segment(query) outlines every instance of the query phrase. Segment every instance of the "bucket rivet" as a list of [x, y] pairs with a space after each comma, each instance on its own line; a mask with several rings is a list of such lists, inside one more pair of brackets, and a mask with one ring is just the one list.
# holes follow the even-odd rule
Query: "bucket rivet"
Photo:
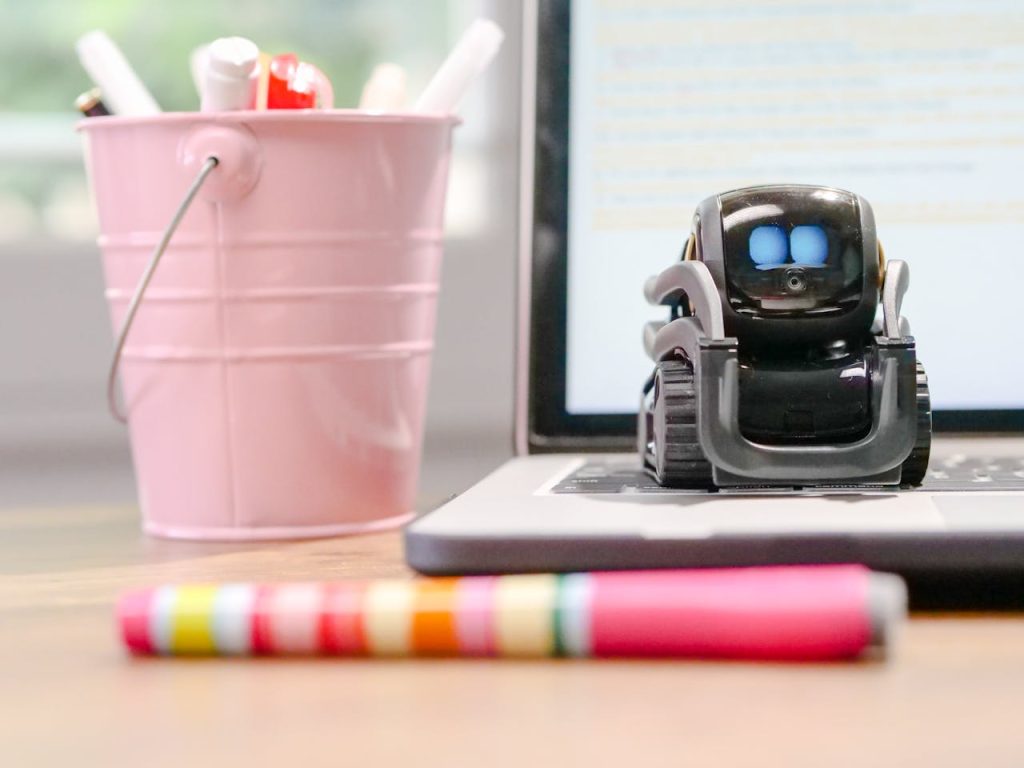
[[187, 178], [193, 178], [208, 158], [215, 157], [218, 161], [218, 167], [205, 184], [198, 197], [210, 202], [228, 202], [237, 200], [248, 194], [254, 187], [259, 177], [262, 165], [262, 155], [258, 141], [250, 129], [243, 124], [229, 125], [207, 125], [197, 126], [187, 133], [179, 145], [178, 160]]

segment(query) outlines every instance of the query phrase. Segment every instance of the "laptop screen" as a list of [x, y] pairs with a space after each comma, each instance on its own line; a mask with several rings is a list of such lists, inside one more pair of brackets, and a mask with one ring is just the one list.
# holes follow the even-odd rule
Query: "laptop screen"
[[1024, 409], [1024, 366], [1019, 348], [1024, 275], [1024, 19], [1017, 0], [921, 0], [898, 3], [828, 0], [797, 4], [731, 0], [714, 4], [692, 0], [574, 0], [562, 6], [562, 23], [569, 42], [566, 168], [564, 349], [564, 410], [568, 418], [635, 413], [642, 384], [653, 366], [642, 350], [641, 329], [645, 320], [665, 319], [664, 312], [647, 306], [642, 295], [643, 280], [679, 258], [696, 205], [707, 196], [739, 187], [769, 183], [804, 183], [835, 186], [861, 194], [871, 202], [886, 256], [908, 261], [912, 282], [903, 307], [929, 375], [935, 409], [958, 411]]

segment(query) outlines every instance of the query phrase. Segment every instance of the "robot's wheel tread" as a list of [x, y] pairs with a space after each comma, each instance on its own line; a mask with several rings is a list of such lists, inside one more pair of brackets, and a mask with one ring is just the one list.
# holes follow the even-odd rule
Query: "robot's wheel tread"
[[668, 360], [658, 364], [659, 396], [653, 407], [663, 411], [665, 444], [656, 448], [659, 455], [658, 480], [663, 486], [684, 488], [713, 488], [712, 468], [700, 446], [697, 435], [695, 391], [692, 366], [689, 361]]
[[922, 364], [917, 362], [916, 370], [917, 392], [917, 439], [910, 455], [902, 465], [901, 485], [905, 487], [915, 487], [921, 485], [926, 476], [929, 461], [932, 432], [932, 415], [927, 375]]

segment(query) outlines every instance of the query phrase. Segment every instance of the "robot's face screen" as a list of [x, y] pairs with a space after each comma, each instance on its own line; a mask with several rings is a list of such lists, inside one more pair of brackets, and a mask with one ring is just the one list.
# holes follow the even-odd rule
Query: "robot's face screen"
[[776, 312], [817, 314], [839, 311], [856, 306], [860, 300], [863, 286], [864, 257], [858, 205], [854, 196], [833, 188], [793, 187], [765, 187], [724, 194], [721, 198], [725, 271], [730, 302], [736, 310], [759, 314]]

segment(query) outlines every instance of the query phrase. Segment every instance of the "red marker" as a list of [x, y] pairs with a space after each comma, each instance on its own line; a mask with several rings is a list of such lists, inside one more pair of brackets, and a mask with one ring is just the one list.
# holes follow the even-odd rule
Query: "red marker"
[[275, 56], [270, 60], [267, 96], [267, 109], [307, 109], [316, 107], [329, 108], [333, 105], [333, 92], [328, 79], [313, 65], [299, 61], [295, 54], [289, 53]]

